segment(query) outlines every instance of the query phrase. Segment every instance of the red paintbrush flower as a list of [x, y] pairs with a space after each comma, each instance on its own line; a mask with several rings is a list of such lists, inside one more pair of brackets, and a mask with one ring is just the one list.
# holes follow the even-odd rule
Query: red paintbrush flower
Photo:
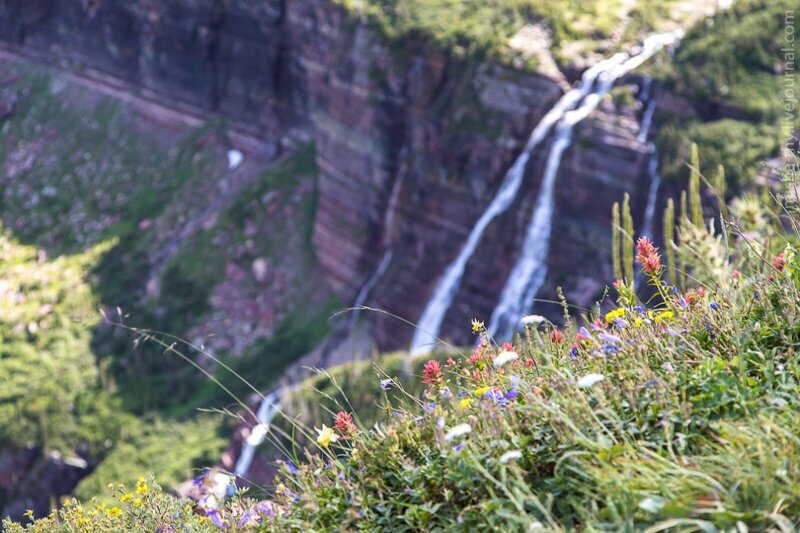
[[646, 257], [642, 263], [642, 267], [645, 274], [650, 275], [657, 274], [661, 268], [660, 259], [657, 254], [653, 254]]
[[773, 260], [773, 266], [778, 272], [782, 272], [785, 266], [786, 262], [784, 252], [779, 252], [781, 253], [777, 254]]
[[652, 242], [648, 237], [641, 237], [637, 242], [637, 256], [636, 258], [638, 262], [643, 263], [645, 259], [649, 256], [654, 255], [658, 253], [658, 249]]
[[442, 368], [438, 361], [433, 360], [429, 360], [423, 367], [423, 383], [430, 385], [438, 384], [443, 381], [442, 374]]
[[344, 411], [340, 411], [336, 416], [334, 420], [334, 427], [340, 431], [345, 437], [351, 437], [357, 433], [357, 428], [353, 422], [350, 414]]

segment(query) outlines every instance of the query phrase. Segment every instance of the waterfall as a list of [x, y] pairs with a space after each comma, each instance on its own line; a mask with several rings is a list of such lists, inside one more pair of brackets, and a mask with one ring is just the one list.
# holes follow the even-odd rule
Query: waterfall
[[647, 141], [650, 128], [651, 128], [655, 110], [657, 105], [657, 98], [649, 96], [649, 91], [645, 100], [647, 104], [639, 131], [637, 135], [637, 141], [643, 143]]
[[349, 327], [354, 324], [360, 313], [359, 308], [363, 306], [374, 287], [386, 273], [393, 257], [392, 239], [392, 230], [398, 202], [403, 180], [405, 176], [405, 162], [408, 150], [404, 146], [399, 155], [402, 165], [398, 172], [392, 188], [384, 217], [381, 244], [384, 249], [384, 253], [378, 267], [362, 286], [351, 307], [356, 308], [352, 313], [348, 322]]
[[[257, 422], [255, 423], [264, 425], [268, 430], [273, 419], [280, 411], [280, 401], [282, 396], [295, 388], [294, 385], [286, 388], [276, 390], [264, 397], [263, 397], [256, 414]], [[261, 439], [255, 440], [249, 437], [244, 442], [234, 470], [235, 476], [243, 478], [246, 476], [254, 456], [256, 447], [260, 444]]]
[[549, 153], [540, 191], [528, 226], [520, 255], [501, 294], [500, 300], [492, 315], [488, 330], [498, 341], [510, 338], [517, 327], [520, 317], [529, 312], [536, 294], [545, 280], [547, 272], [547, 261], [555, 200], [554, 187], [562, 156], [571, 143], [574, 127], [594, 111], [604, 95], [608, 92], [618, 78], [640, 66], [662, 48], [675, 42], [680, 37], [678, 33], [650, 35], [633, 55], [622, 52], [620, 61], [606, 65], [599, 73], [597, 86], [580, 103], [579, 107], [565, 114], [556, 127], [556, 136]]
[[566, 113], [575, 108], [581, 100], [587, 96], [600, 73], [622, 62], [627, 57], [623, 54], [618, 54], [602, 61], [585, 71], [579, 85], [565, 93], [538, 123], [530, 135], [522, 151], [505, 175], [498, 191], [474, 226], [456, 258], [450, 263], [438, 281], [431, 297], [427, 303], [419, 320], [410, 347], [412, 356], [428, 353], [433, 349], [446, 312], [450, 307], [457, 292], [467, 264], [474, 253], [488, 225], [511, 206], [519, 191], [527, 164], [533, 151], [546, 137], [554, 125], [562, 119]]
[[[652, 237], [652, 229], [658, 193], [661, 181], [658, 169], [659, 159], [657, 149], [654, 143], [650, 142], [648, 145], [649, 152], [648, 167], [649, 186], [646, 207], [643, 220], [641, 235]], [[637, 141], [641, 143], [647, 142], [658, 100], [656, 96], [651, 94], [652, 81], [649, 77], [644, 80], [649, 91], [643, 94], [643, 101], [647, 103], [645, 110], [637, 137]]]
[[[387, 271], [393, 257], [392, 242], [392, 230], [402, 184], [405, 174], [405, 169], [403, 165], [399, 170], [391, 191], [383, 222], [383, 232], [381, 244], [385, 250], [381, 260], [376, 270], [367, 280], [359, 291], [353, 304], [354, 309], [363, 306], [374, 287]], [[256, 414], [257, 424], [265, 425], [268, 432], [272, 420], [280, 411], [280, 402], [284, 395], [296, 389], [298, 385], [293, 384], [273, 392], [263, 397]], [[255, 453], [255, 449], [264, 439], [253, 439], [247, 438], [244, 443], [235, 467], [235, 474], [239, 477], [246, 476]], [[359, 310], [355, 310], [343, 327], [348, 330], [355, 322], [359, 314]], [[405, 161], [407, 152], [405, 146], [400, 152], [400, 160]]]

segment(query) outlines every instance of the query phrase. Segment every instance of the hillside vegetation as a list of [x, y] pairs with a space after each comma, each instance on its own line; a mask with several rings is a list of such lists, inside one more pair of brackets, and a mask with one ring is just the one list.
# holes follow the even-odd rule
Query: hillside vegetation
[[[225, 407], [230, 399], [195, 369], [151, 343], [134, 344], [134, 336], [108, 323], [146, 326], [203, 342], [219, 357], [251, 371], [258, 387], [268, 387], [284, 367], [315, 346], [328, 330], [327, 318], [337, 303], [314, 280], [315, 259], [309, 242], [316, 202], [314, 147], [306, 144], [277, 165], [246, 161], [236, 175], [219, 163], [224, 157], [222, 127], [212, 122], [187, 131], [176, 127], [156, 129], [138, 119], [131, 108], [71, 84], [46, 69], [0, 60], [3, 96], [11, 95], [14, 111], [0, 120], [0, 378], [0, 446], [5, 450], [33, 450], [37, 460], [54, 451], [66, 458], [82, 457], [93, 470], [76, 489], [81, 497], [101, 496], [109, 480], [127, 481], [126, 473], [140, 470], [165, 472], [159, 479], [168, 488], [192, 475], [193, 468], [215, 463], [230, 434], [230, 421], [217, 415], [198, 415], [196, 407]], [[30, 480], [5, 480], [0, 491], [0, 509], [17, 496]], [[195, 218], [198, 229], [181, 243], [175, 235]], [[224, 186], [235, 191], [215, 210], [204, 208], [221, 197]], [[151, 274], [161, 251], [172, 250], [163, 254], [161, 275]], [[146, 289], [153, 276], [162, 289], [150, 295]], [[240, 395], [249, 389], [229, 379], [226, 383]], [[256, 280], [254, 262], [266, 273]], [[185, 444], [181, 449], [172, 447], [176, 436]], [[239, 305], [257, 299], [259, 307]], [[236, 179], [246, 183], [235, 190]]]
[[[718, 11], [714, 16], [690, 29], [676, 50], [673, 58], [662, 58], [653, 72], [671, 93], [686, 99], [695, 114], [663, 114], [657, 119], [661, 124], [656, 142], [661, 158], [661, 174], [668, 181], [684, 183], [688, 175], [687, 162], [691, 143], [697, 143], [704, 157], [701, 170], [707, 176], [713, 175], [720, 163], [725, 165], [731, 191], [735, 192], [759, 182], [758, 176], [764, 174], [763, 162], [776, 155], [782, 141], [783, 111], [782, 88], [785, 83], [781, 61], [786, 44], [784, 31], [786, 12], [797, 7], [791, 0], [738, 0], [728, 9]], [[795, 113], [793, 128], [800, 128], [800, 119]]]
[[[358, 17], [367, 17], [381, 34], [393, 40], [414, 37], [414, 41], [430, 42], [459, 55], [486, 55], [505, 60], [512, 58], [513, 54], [508, 41], [524, 24], [540, 24], [545, 28], [552, 43], [552, 53], [561, 63], [569, 63], [596, 52], [606, 52], [614, 47], [639, 41], [646, 32], [663, 29], [687, 10], [674, 8], [682, 2], [675, 0], [640, 1], [611, 0], [497, 0], [485, 1], [463, 0], [404, 0], [388, 3], [375, 0], [336, 0], [349, 11]], [[711, 2], [694, 2], [695, 10]]]

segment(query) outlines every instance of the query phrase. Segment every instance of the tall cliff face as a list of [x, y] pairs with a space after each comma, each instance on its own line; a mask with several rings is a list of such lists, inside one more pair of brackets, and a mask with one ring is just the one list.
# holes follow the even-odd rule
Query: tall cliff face
[[278, 0], [225, 2], [218, 0], [135, 1], [79, 0], [56, 1], [46, 0], [3, 0], [0, 5], [0, 39], [42, 59], [77, 69], [89, 69], [110, 83], [123, 82], [129, 90], [187, 109], [218, 112], [257, 135], [278, 136], [292, 125], [303, 125], [302, 101], [293, 100], [296, 95], [287, 54], [287, 33], [284, 2]]
[[[313, 241], [330, 285], [345, 301], [352, 301], [359, 288], [375, 270], [387, 246], [394, 250], [392, 261], [367, 303], [416, 321], [437, 280], [488, 203], [534, 124], [563, 92], [563, 81], [482, 61], [458, 59], [418, 41], [385, 42], [364, 23], [355, 21], [328, 0], [140, 0], [128, 2], [105, 0], [0, 0], [0, 38], [11, 48], [102, 77], [107, 82], [124, 84], [125, 89], [199, 113], [216, 113], [252, 133], [280, 145], [290, 131], [316, 139], [319, 196]], [[557, 216], [548, 289], [575, 277], [587, 278], [607, 268], [608, 216], [611, 203], [627, 190], [641, 197], [646, 189], [645, 148], [635, 141], [637, 125], [631, 117], [617, 122], [612, 111], [596, 113], [580, 130], [582, 139], [568, 151], [559, 179]], [[545, 149], [534, 157], [521, 196], [509, 212], [490, 226], [474, 260], [470, 263], [455, 305], [446, 318], [442, 334], [464, 342], [465, 321], [473, 315], [488, 317], [512, 265], [537, 190]], [[412, 335], [397, 322], [371, 316], [380, 346], [387, 348], [401, 347]], [[577, 304], [590, 303], [593, 289], [586, 284]], [[397, 191], [396, 212], [387, 217], [393, 191]]]

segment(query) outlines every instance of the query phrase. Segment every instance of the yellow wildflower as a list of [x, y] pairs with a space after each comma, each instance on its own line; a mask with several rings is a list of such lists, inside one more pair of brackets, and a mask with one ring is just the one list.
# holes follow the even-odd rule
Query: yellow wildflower
[[106, 515], [113, 518], [113, 517], [117, 517], [122, 515], [122, 511], [123, 510], [118, 507], [113, 507], [106, 510]]
[[473, 318], [471, 322], [472, 330], [473, 333], [477, 333], [481, 331], [485, 326], [483, 321], [481, 321], [477, 320], [479, 319]]
[[148, 493], [148, 488], [146, 484], [146, 482], [144, 478], [140, 477], [137, 481], [136, 490], [136, 494], [139, 495], [143, 495]]
[[126, 493], [120, 497], [120, 502], [123, 503], [124, 503], [131, 500], [133, 496], [129, 493]]
[[23, 516], [27, 518], [32, 519], [33, 517], [33, 510], [29, 509], [24, 512]]
[[625, 314], [625, 310], [622, 308], [618, 308], [609, 312], [605, 315], [605, 319], [607, 323], [611, 323], [615, 319], [619, 319], [624, 318]]
[[142, 500], [138, 498], [136, 498], [134, 502], [134, 506], [137, 507], [141, 507], [142, 505]]
[[672, 311], [664, 311], [656, 315], [655, 319], [657, 322], [666, 321], [672, 319], [674, 315]]
[[481, 387], [475, 390], [475, 394], [478, 396], [482, 396], [483, 395], [491, 390], [491, 387], [485, 386], [486, 387]]
[[199, 523], [202, 524], [203, 524], [209, 520], [208, 517], [204, 516], [201, 516], [199, 519]]
[[286, 490], [286, 488], [284, 484], [282, 483], [280, 483], [276, 486], [275, 493], [279, 495], [285, 492]]
[[471, 398], [465, 398], [460, 401], [460, 405], [459, 403], [461, 409], [467, 409], [473, 401], [473, 399]]
[[634, 324], [636, 327], [640, 327], [644, 322], [644, 321], [642, 318], [638, 317], [634, 319]]
[[315, 428], [318, 433], [317, 442], [320, 446], [327, 447], [330, 443], [338, 441], [339, 437], [332, 428], [330, 428], [323, 424], [321, 429], [317, 429]]

